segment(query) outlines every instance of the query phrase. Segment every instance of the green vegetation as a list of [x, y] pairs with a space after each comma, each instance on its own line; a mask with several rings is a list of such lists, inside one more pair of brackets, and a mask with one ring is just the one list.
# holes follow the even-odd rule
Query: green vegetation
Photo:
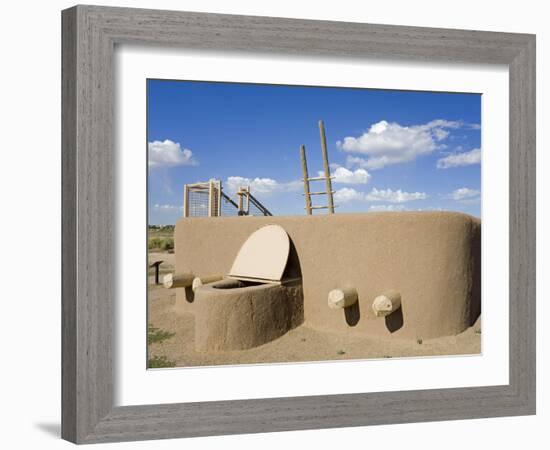
[[148, 249], [151, 250], [171, 252], [174, 250], [174, 225], [150, 225], [148, 228]]
[[175, 367], [176, 363], [173, 361], [168, 360], [166, 356], [154, 356], [148, 360], [148, 365], [147, 363], [148, 368], [162, 368]]
[[338, 353], [336, 354], [340, 355], [344, 355], [346, 352], [344, 350], [340, 350], [336, 352]]
[[166, 340], [169, 339], [175, 335], [175, 333], [170, 332], [148, 325], [147, 341], [148, 345], [155, 343], [161, 343]]
[[158, 249], [164, 251], [169, 251], [174, 249], [174, 242], [173, 238], [167, 238], [153, 237], [149, 239], [148, 246], [149, 250]]
[[[148, 325], [147, 342], [149, 346], [154, 343], [158, 343], [160, 344], [166, 340], [171, 338], [176, 334], [171, 332], [170, 332]], [[176, 365], [174, 361], [168, 360], [166, 356], [154, 356], [148, 359], [147, 368], [160, 368], [173, 367]]]
[[150, 231], [163, 232], [165, 232], [173, 234], [175, 227], [174, 225], [149, 225], [149, 227], [148, 227]]

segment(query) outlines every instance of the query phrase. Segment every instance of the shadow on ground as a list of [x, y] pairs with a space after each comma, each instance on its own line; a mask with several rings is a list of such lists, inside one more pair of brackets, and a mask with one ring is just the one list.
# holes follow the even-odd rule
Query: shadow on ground
[[37, 423], [39, 424], [35, 424], [36, 428], [53, 437], [60, 438], [61, 436], [61, 427], [60, 423]]

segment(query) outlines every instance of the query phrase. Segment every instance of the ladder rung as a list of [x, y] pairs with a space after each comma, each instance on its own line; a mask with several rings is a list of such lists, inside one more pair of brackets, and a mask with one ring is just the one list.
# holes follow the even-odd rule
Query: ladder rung
[[[311, 206], [310, 209], [325, 209], [329, 208], [329, 206]], [[333, 205], [333, 209], [334, 208], [338, 207], [338, 205]], [[308, 209], [306, 206], [304, 209]]]
[[[328, 193], [324, 191], [323, 191], [321, 192], [309, 192], [309, 195], [323, 195]], [[334, 192], [336, 191], [331, 191], [332, 194], [336, 193]], [[304, 193], [302, 193], [302, 195], [307, 195]]]
[[[315, 181], [326, 180], [328, 177], [322, 176], [320, 177], [315, 177], [307, 178], [307, 181]], [[334, 176], [330, 176], [329, 178], [332, 179], [336, 178]]]

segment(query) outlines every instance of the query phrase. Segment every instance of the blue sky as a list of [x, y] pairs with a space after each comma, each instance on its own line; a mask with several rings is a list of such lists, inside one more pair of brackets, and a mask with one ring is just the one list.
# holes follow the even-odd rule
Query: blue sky
[[[315, 176], [322, 167], [318, 125], [320, 119], [324, 120], [338, 213], [417, 210], [454, 210], [480, 217], [481, 162], [481, 96], [477, 94], [443, 93], [337, 88], [152, 80], [148, 80], [148, 180], [149, 224], [174, 224], [182, 214], [183, 184], [213, 179], [221, 179], [225, 192], [231, 195], [238, 185], [250, 185], [252, 193], [276, 215], [305, 215], [299, 150], [301, 143], [306, 146], [310, 176]], [[311, 191], [324, 190], [322, 182], [311, 185]], [[326, 199], [320, 195], [313, 203], [326, 205]]]

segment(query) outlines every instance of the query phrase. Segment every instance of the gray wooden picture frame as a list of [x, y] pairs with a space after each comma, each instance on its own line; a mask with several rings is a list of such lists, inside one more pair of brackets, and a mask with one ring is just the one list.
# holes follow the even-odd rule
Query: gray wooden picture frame
[[[76, 6], [62, 12], [62, 408], [62, 438], [78, 443], [85, 443], [265, 432], [535, 414], [535, 35], [259, 17], [88, 6]], [[198, 49], [320, 56], [334, 58], [384, 58], [422, 61], [504, 64], [509, 68], [510, 217], [509, 342], [509, 384], [497, 386], [261, 399], [115, 407], [113, 401], [113, 315], [115, 263], [113, 258], [115, 193], [114, 166], [116, 157], [113, 137], [114, 121], [113, 54], [117, 43]]]

